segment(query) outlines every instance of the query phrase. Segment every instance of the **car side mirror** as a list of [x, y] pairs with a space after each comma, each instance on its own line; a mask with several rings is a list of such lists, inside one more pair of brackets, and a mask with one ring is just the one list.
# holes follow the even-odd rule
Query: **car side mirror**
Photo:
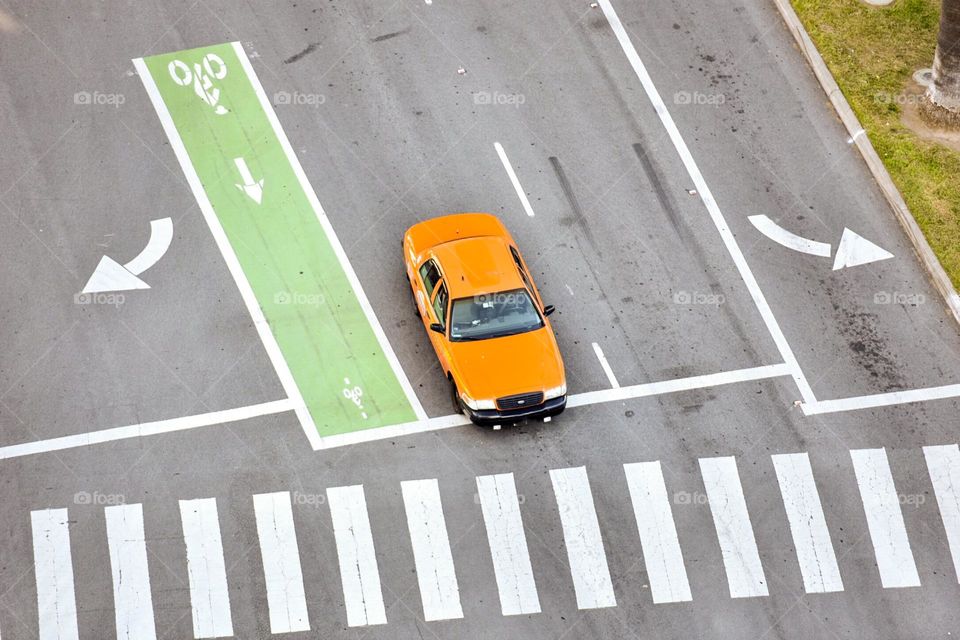
[[443, 325], [439, 323], [432, 323], [429, 327], [431, 331], [433, 331], [441, 334], [445, 333]]
[[553, 305], [546, 305], [543, 310], [544, 316], [548, 316], [552, 314], [556, 309], [557, 308]]

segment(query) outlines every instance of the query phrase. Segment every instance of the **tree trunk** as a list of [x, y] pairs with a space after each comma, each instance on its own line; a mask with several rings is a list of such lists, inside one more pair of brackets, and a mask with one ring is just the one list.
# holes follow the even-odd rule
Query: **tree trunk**
[[927, 91], [927, 96], [932, 105], [948, 111], [952, 114], [960, 114], [960, 0], [942, 0], [938, 39], [933, 66], [932, 81]]

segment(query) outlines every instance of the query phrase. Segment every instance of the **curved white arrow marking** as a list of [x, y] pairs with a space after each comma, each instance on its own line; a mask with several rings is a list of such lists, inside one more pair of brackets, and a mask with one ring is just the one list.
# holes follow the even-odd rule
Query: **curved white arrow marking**
[[167, 251], [172, 241], [173, 233], [172, 221], [170, 217], [151, 221], [151, 235], [146, 247], [134, 258], [123, 265], [104, 255], [81, 293], [93, 293], [151, 288], [137, 276], [158, 262]]
[[832, 249], [830, 244], [811, 240], [798, 236], [782, 228], [765, 215], [754, 215], [747, 219], [763, 234], [778, 244], [802, 253], [824, 257], [831, 257]]

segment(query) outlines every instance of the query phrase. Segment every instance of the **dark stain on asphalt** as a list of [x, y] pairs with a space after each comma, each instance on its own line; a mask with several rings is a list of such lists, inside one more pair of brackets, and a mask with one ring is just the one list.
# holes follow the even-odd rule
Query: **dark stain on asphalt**
[[600, 253], [597, 244], [590, 228], [586, 223], [584, 213], [578, 199], [575, 194], [568, 178], [558, 158], [554, 156], [550, 156], [549, 161], [560, 184], [562, 190], [574, 214], [572, 218], [568, 217], [564, 217], [560, 222], [566, 226], [578, 225], [583, 235], [598, 254]]
[[371, 39], [371, 42], [374, 43], [382, 42], [393, 38], [410, 32], [411, 27], [407, 27], [401, 30], [384, 34]]
[[288, 58], [283, 61], [284, 64], [290, 64], [296, 62], [306, 56], [315, 51], [320, 44], [316, 42], [310, 44], [305, 48], [301, 51]]

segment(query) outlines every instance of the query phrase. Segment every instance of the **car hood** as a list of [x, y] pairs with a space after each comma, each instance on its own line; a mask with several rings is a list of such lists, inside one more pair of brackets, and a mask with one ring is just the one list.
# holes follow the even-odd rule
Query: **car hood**
[[540, 329], [526, 333], [485, 340], [450, 343], [451, 361], [460, 390], [474, 399], [494, 399], [505, 396], [536, 391], [541, 391], [563, 384], [565, 379], [563, 363], [551, 328], [546, 326]]

